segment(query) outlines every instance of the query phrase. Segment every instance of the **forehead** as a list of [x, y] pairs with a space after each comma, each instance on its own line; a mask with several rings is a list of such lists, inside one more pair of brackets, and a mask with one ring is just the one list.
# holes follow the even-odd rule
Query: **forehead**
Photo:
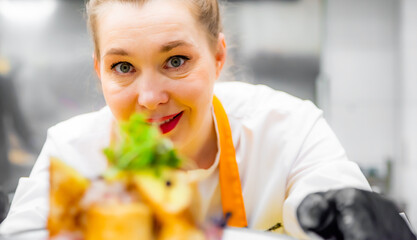
[[183, 40], [195, 45], [203, 44], [205, 33], [198, 25], [186, 4], [176, 1], [168, 0], [170, 1], [155, 0], [139, 6], [129, 3], [108, 3], [104, 5], [98, 15], [97, 22], [97, 34], [100, 51], [102, 54], [107, 48], [128, 46], [131, 47], [146, 44], [148, 48], [152, 48], [152, 45], [162, 45], [167, 42]]

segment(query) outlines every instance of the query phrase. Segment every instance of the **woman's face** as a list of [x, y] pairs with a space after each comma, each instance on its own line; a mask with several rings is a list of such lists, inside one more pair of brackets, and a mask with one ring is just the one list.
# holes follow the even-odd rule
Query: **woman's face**
[[225, 46], [222, 33], [216, 47], [210, 47], [206, 32], [194, 18], [187, 6], [179, 1], [172, 1], [156, 0], [139, 7], [132, 4], [110, 3], [104, 5], [97, 19], [97, 36], [100, 55], [95, 61], [95, 68], [101, 80], [104, 96], [109, 107], [118, 121], [128, 119], [133, 112], [145, 112], [149, 117], [149, 121], [158, 124], [163, 133], [172, 140], [180, 151], [185, 152], [196, 146], [200, 134], [208, 131], [212, 126], [211, 106], [214, 82], [218, 77], [225, 59]]

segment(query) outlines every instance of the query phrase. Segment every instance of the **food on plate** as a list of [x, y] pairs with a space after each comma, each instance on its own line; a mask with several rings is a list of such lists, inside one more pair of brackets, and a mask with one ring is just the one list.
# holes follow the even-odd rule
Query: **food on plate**
[[152, 239], [153, 221], [151, 210], [149, 207], [142, 203], [111, 203], [113, 204], [95, 205], [87, 210], [86, 224], [88, 224], [84, 235], [86, 240], [107, 239], [141, 239], [148, 240]]
[[205, 236], [190, 211], [193, 203], [193, 193], [196, 189], [195, 184], [190, 181], [186, 172], [179, 168], [181, 162], [174, 149], [171, 142], [163, 137], [159, 130], [146, 122], [144, 116], [136, 114], [127, 122], [121, 124], [120, 130], [114, 137], [109, 147], [104, 150], [109, 166], [99, 179], [88, 179], [80, 175], [77, 171], [58, 159], [52, 157], [50, 171], [50, 211], [48, 219], [48, 228], [51, 239], [73, 239], [96, 240], [118, 239], [169, 240], [182, 239], [205, 240]]
[[79, 220], [82, 212], [78, 204], [83, 196], [89, 185], [89, 181], [72, 168], [67, 165], [56, 158], [51, 157], [50, 166], [50, 206], [51, 206], [48, 218], [47, 226], [51, 236], [56, 235], [61, 232], [66, 232], [77, 231], [80, 226]]
[[167, 169], [163, 169], [158, 177], [151, 171], [142, 172], [133, 176], [133, 181], [139, 193], [144, 197], [145, 201], [151, 205], [157, 215], [161, 217], [161, 221], [164, 218], [180, 215], [189, 207], [191, 203], [192, 189], [188, 180], [186, 173], [178, 171], [171, 171]]

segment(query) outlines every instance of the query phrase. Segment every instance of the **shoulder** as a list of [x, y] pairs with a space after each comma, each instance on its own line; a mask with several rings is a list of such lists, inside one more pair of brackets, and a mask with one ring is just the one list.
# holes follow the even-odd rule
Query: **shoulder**
[[87, 177], [97, 177], [106, 167], [106, 161], [105, 157], [102, 153], [102, 149], [109, 145], [110, 139], [111, 126], [114, 118], [108, 106], [96, 112], [88, 113], [79, 115], [62, 122], [48, 129], [47, 138], [41, 153], [39, 156], [31, 175], [35, 175], [47, 170], [49, 163], [49, 157], [53, 156], [58, 158], [66, 163]]
[[[285, 161], [287, 166], [291, 166], [305, 140], [310, 134], [320, 120], [323, 120], [322, 111], [316, 107], [313, 103], [307, 100], [303, 100], [281, 91], [278, 91], [263, 85], [255, 85], [244, 83], [230, 82], [216, 84], [215, 95], [219, 98], [227, 114], [231, 128], [233, 141], [238, 155], [246, 165], [258, 164], [258, 161], [251, 161], [248, 156], [255, 156], [259, 159], [262, 159], [266, 169], [273, 170], [273, 164], [281, 164]], [[281, 166], [280, 171], [286, 170]]]
[[215, 93], [221, 101], [229, 117], [241, 119], [259, 118], [266, 115], [277, 119], [296, 118], [302, 118], [307, 115], [316, 118], [322, 115], [322, 111], [316, 107], [313, 103], [307, 100], [303, 100], [284, 92], [275, 90], [265, 85], [256, 85], [240, 82], [223, 82], [215, 85]]
[[114, 119], [113, 115], [107, 106], [96, 112], [87, 113], [76, 116], [64, 121], [63, 121], [48, 129], [47, 138], [52, 141], [56, 143], [81, 144], [90, 141], [95, 141], [88, 144], [93, 145], [98, 144], [108, 139], [110, 135], [111, 125]]
[[[322, 111], [315, 106], [312, 102], [300, 99], [284, 92], [275, 90], [263, 85], [253, 85], [245, 83], [226, 82], [217, 85], [215, 93], [222, 103], [228, 117], [231, 129], [236, 152], [240, 159], [242, 164], [248, 169], [254, 164], [261, 164], [261, 162], [251, 160], [251, 156], [259, 159], [263, 159], [262, 163], [265, 168], [265, 172], [273, 171], [275, 164], [280, 171], [290, 171], [290, 167], [297, 157], [300, 150], [307, 137], [311, 135], [312, 131], [323, 118]], [[284, 163], [288, 168], [283, 167]]]
[[82, 139], [84, 137], [101, 135], [105, 132], [109, 132], [111, 124], [114, 118], [109, 108], [107, 106], [99, 110], [94, 112], [78, 115], [67, 120], [63, 121], [48, 129], [48, 137], [58, 138], [62, 141], [71, 142], [69, 141]]

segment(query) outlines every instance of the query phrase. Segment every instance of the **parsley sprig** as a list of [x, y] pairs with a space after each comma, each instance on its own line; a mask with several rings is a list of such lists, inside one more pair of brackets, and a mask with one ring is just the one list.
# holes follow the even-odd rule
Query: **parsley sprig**
[[135, 113], [131, 117], [129, 121], [120, 124], [120, 137], [116, 143], [104, 149], [104, 153], [106, 156], [113, 169], [117, 171], [124, 170], [139, 170], [165, 167], [176, 168], [180, 167], [180, 159], [177, 155], [172, 143], [169, 139], [163, 137], [158, 128], [146, 122], [145, 116], [141, 114]]

